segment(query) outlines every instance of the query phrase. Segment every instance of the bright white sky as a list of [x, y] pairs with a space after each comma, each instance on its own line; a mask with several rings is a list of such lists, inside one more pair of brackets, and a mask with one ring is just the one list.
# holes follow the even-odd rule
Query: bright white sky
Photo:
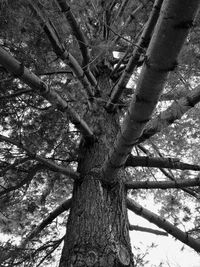
[[[153, 243], [154, 243], [158, 246], [149, 250], [149, 255], [145, 259], [150, 261], [145, 267], [158, 267], [161, 261], [163, 263], [162, 267], [200, 267], [200, 256], [192, 249], [182, 243], [182, 242], [175, 240], [175, 238], [171, 236], [164, 236], [147, 233], [136, 231], [130, 231], [131, 242], [133, 246], [140, 247], [143, 251], [147, 250], [145, 248]], [[162, 230], [155, 225], [149, 222], [141, 217], [134, 214], [134, 213], [130, 211], [128, 212], [130, 224], [143, 226], [144, 227], [148, 227], [154, 229]], [[153, 200], [150, 195], [148, 198], [148, 208], [144, 203], [139, 203], [151, 211], [156, 213], [158, 206], [154, 204]], [[184, 247], [183, 251], [181, 249]]]
[[[176, 241], [174, 237], [168, 236], [163, 236], [140, 232], [138, 231], [131, 231], [130, 233], [132, 246], [134, 245], [144, 249], [147, 245], [151, 245], [153, 243], [157, 244], [158, 246], [154, 248], [149, 250], [149, 255], [145, 259], [149, 260], [149, 263], [145, 266], [150, 267], [158, 267], [158, 266], [162, 260], [164, 262], [163, 267], [200, 267], [200, 256], [192, 249], [185, 245], [183, 251], [180, 250], [183, 246], [183, 243]], [[138, 216], [131, 212], [129, 212], [129, 219], [131, 224], [162, 230], [139, 216]]]

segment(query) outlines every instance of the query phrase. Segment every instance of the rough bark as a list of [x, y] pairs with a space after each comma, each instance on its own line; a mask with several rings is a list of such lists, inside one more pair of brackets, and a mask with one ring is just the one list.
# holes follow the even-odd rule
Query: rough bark
[[184, 2], [184, 6], [181, 0], [173, 1], [168, 0], [163, 3], [160, 17], [159, 18], [153, 35], [147, 51], [145, 63], [143, 67], [137, 84], [136, 93], [133, 98], [126, 116], [123, 123], [121, 132], [119, 134], [112, 150], [103, 166], [105, 177], [111, 179], [124, 164], [128, 155], [142, 134], [146, 124], [150, 120], [160, 96], [169, 71], [172, 71], [176, 65], [176, 60], [193, 21], [198, 7], [199, 1], [195, 0], [188, 0]]
[[[109, 267], [128, 266], [133, 267], [132, 255], [129, 237], [129, 225], [127, 216], [126, 199], [126, 190], [123, 182], [124, 170], [120, 171], [115, 179], [115, 183], [111, 184], [106, 184], [102, 182], [102, 175], [101, 167], [106, 158], [108, 152], [113, 143], [119, 128], [119, 123], [116, 116], [111, 114], [107, 114], [107, 111], [101, 107], [102, 101], [94, 107], [93, 116], [87, 115], [86, 120], [89, 120], [91, 124], [97, 125], [95, 131], [98, 135], [98, 140], [93, 144], [89, 144], [83, 140], [80, 142], [80, 150], [78, 170], [81, 178], [79, 181], [75, 181], [74, 185], [71, 209], [67, 224], [67, 230], [63, 249], [59, 267], [74, 266], [72, 267], [88, 266]], [[102, 93], [102, 97], [106, 99], [108, 90], [109, 83], [107, 78], [107, 74], [100, 76], [98, 83]]]

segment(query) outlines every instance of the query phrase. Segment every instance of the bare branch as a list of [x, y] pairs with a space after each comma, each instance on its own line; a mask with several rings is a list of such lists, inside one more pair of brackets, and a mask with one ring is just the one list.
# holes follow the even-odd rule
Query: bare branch
[[60, 166], [50, 160], [49, 160], [38, 155], [30, 150], [21, 143], [14, 140], [8, 137], [1, 135], [0, 136], [0, 142], [4, 142], [9, 143], [18, 147], [19, 148], [24, 150], [30, 158], [34, 159], [41, 163], [42, 163], [46, 166], [51, 170], [53, 171], [62, 173], [68, 176], [73, 179], [78, 179], [79, 177], [79, 175], [71, 169], [69, 167], [67, 168]]
[[52, 223], [52, 221], [62, 213], [66, 211], [71, 207], [72, 200], [71, 198], [66, 200], [62, 203], [47, 216], [42, 222], [33, 229], [21, 243], [20, 245], [20, 249], [25, 247], [28, 242], [29, 242], [35, 237], [48, 225]]
[[45, 18], [41, 11], [40, 11], [38, 7], [33, 1], [29, 0], [30, 5], [33, 10], [36, 14], [36, 16], [40, 19], [41, 23], [40, 23], [42, 28], [43, 28], [54, 50], [54, 51], [59, 58], [63, 60], [63, 62], [67, 64], [72, 70], [86, 91], [89, 97], [89, 98], [93, 98], [93, 94], [92, 89], [88, 80], [84, 72], [81, 67], [77, 61], [70, 53], [66, 51], [64, 46], [61, 42], [58, 34], [54, 25], [50, 20], [50, 19]]
[[82, 65], [83, 69], [83, 70], [92, 86], [97, 86], [97, 82], [95, 78], [89, 69], [90, 55], [87, 42], [85, 37], [82, 31], [70, 9], [70, 7], [67, 3], [66, 0], [57, 0], [57, 2], [62, 11], [65, 15], [66, 18], [68, 22], [71, 27], [72, 31], [78, 42], [83, 59]]
[[119, 98], [123, 91], [123, 90], [128, 82], [140, 58], [141, 54], [144, 54], [144, 49], [148, 47], [151, 37], [158, 18], [159, 16], [160, 10], [163, 0], [156, 0], [156, 1], [151, 14], [143, 32], [133, 52], [133, 54], [130, 59], [124, 71], [119, 80], [112, 93], [109, 101], [107, 105], [107, 109], [110, 110], [114, 107], [113, 104], [115, 104]]
[[134, 156], [130, 154], [127, 159], [125, 163], [125, 167], [139, 167], [137, 166], [144, 167], [164, 168], [174, 169], [187, 170], [200, 171], [200, 166], [198, 165], [189, 164], [181, 162], [179, 159], [175, 158], [171, 158], [153, 157], [154, 158], [147, 156]]
[[195, 251], [200, 252], [200, 241], [193, 238], [186, 233], [182, 231], [178, 228], [176, 227], [172, 224], [162, 217], [159, 216], [143, 207], [131, 199], [129, 197], [127, 200], [127, 207], [136, 214], [146, 219], [150, 222], [153, 223], [159, 227], [163, 229], [171, 235], [182, 242], [195, 250]]
[[157, 133], [158, 133], [169, 126], [170, 125], [176, 120], [181, 118], [185, 113], [196, 105], [200, 100], [200, 85], [196, 87], [184, 97], [180, 98], [180, 100], [176, 101], [173, 102], [171, 106], [164, 111], [160, 113], [157, 117], [153, 119], [147, 124], [141, 137], [139, 138], [138, 143], [140, 143], [148, 139]]
[[[160, 171], [168, 178], [172, 181], [176, 182], [176, 180], [173, 175], [173, 174], [168, 172], [163, 168], [159, 168]], [[182, 188], [183, 191], [196, 198], [198, 198], [197, 194], [191, 189], [189, 188]], [[144, 147], [142, 145], [138, 145], [138, 146], [145, 154], [150, 155], [148, 150]], [[159, 152], [160, 157], [161, 155], [159, 151], [158, 151], [156, 152]]]
[[129, 230], [132, 231], [140, 231], [142, 232], [155, 234], [157, 235], [168, 236], [168, 233], [163, 231], [160, 231], [155, 229], [144, 227], [143, 227], [136, 225], [129, 225]]
[[181, 180], [171, 181], [132, 181], [126, 183], [126, 188], [129, 189], [159, 189], [179, 188], [190, 187], [196, 186], [200, 186], [200, 178], [198, 177], [194, 179]]
[[93, 139], [94, 137], [92, 132], [88, 125], [80, 117], [58, 93], [50, 88], [38, 77], [33, 73], [31, 72], [18, 61], [2, 48], [0, 46], [0, 62], [2, 66], [3, 66], [11, 73], [29, 86], [43, 97], [48, 100], [51, 104], [55, 106], [56, 105], [58, 109], [60, 109], [71, 121], [82, 134], [87, 137]]
[[[131, 151], [133, 146], [136, 145], [147, 123], [150, 119], [158, 101], [169, 72], [174, 68], [175, 62], [178, 55], [189, 30], [188, 27], [179, 27], [182, 25], [182, 21], [193, 21], [198, 8], [199, 1], [195, 0], [186, 0], [187, 2], [183, 6], [181, 0], [171, 2], [168, 0], [164, 2], [162, 11], [158, 21], [147, 52], [145, 64], [143, 66], [136, 90], [136, 93], [133, 98], [126, 116], [123, 123], [121, 131], [118, 135], [113, 148], [110, 152], [108, 157], [103, 166], [104, 178], [106, 180], [112, 180], [120, 167], [124, 165], [128, 155]], [[190, 9], [187, 8], [189, 4]]]

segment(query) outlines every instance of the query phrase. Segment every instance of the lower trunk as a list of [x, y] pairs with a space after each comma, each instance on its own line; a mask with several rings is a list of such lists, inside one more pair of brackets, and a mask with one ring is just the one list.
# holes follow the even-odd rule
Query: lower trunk
[[76, 183], [73, 194], [73, 205], [69, 216], [64, 246], [60, 263], [60, 267], [74, 267], [93, 266], [97, 267], [126, 266], [133, 266], [130, 243], [125, 197], [126, 197], [125, 191], [122, 183], [117, 183], [114, 187], [110, 188], [102, 185], [97, 174], [93, 173], [86, 176], [82, 183]]
[[90, 144], [83, 140], [80, 144], [78, 171], [82, 179], [80, 182], [75, 181], [73, 192], [73, 201], [67, 224], [67, 232], [65, 237], [63, 249], [59, 267], [84, 267], [88, 266], [101, 267], [110, 267], [127, 266], [132, 267], [133, 265], [129, 235], [129, 228], [126, 205], [126, 194], [123, 183], [123, 179], [125, 175], [124, 171], [120, 170], [114, 180], [112, 186], [102, 183], [102, 177], [101, 168], [116, 138], [119, 127], [119, 118], [118, 114], [108, 114], [102, 103], [106, 103], [107, 94], [109, 93], [109, 87], [108, 70], [99, 77], [99, 86], [101, 89], [101, 98], [106, 101], [99, 101], [93, 105], [93, 109], [92, 114], [86, 114], [85, 119], [89, 125], [93, 125], [93, 130], [98, 138], [94, 144]]

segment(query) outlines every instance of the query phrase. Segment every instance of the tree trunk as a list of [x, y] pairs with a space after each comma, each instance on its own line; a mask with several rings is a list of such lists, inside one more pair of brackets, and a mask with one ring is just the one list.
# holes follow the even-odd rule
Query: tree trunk
[[[72, 206], [70, 212], [67, 224], [67, 230], [63, 249], [59, 267], [67, 267], [71, 266], [75, 267], [86, 266], [104, 267], [119, 266], [133, 266], [132, 254], [129, 236], [129, 227], [127, 215], [126, 200], [126, 192], [123, 181], [125, 175], [124, 170], [120, 170], [112, 184], [106, 184], [102, 182], [102, 175], [101, 168], [111, 146], [113, 145], [119, 126], [117, 115], [108, 114], [103, 107], [103, 102], [98, 100], [98, 104], [94, 104], [95, 111], [92, 116], [86, 115], [85, 118], [89, 124], [94, 123], [99, 126], [93, 130], [98, 134], [98, 140], [93, 144], [87, 144], [87, 142], [80, 143], [80, 157], [78, 169], [81, 177], [81, 181], [76, 181], [74, 185]], [[106, 100], [109, 90], [109, 84], [107, 79], [107, 75], [102, 75], [99, 79], [99, 85], [102, 90], [101, 99]]]

